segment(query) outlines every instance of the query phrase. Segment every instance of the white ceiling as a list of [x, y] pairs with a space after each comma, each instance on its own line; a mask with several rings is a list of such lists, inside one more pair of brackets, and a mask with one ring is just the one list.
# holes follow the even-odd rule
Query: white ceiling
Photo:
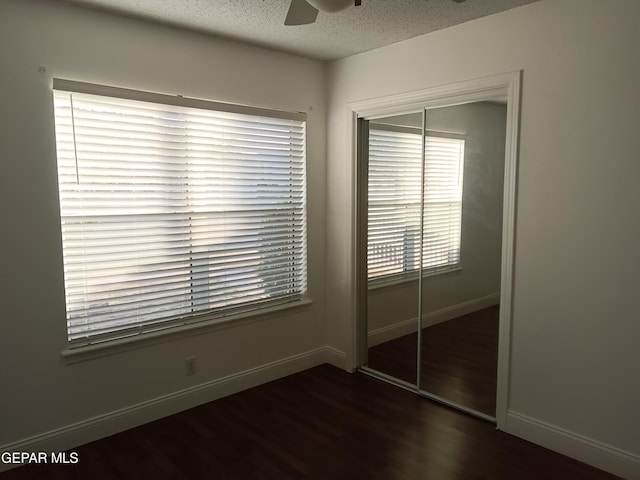
[[61, 0], [71, 3], [150, 20], [324, 61], [334, 60], [370, 50], [410, 38], [530, 3], [537, 0], [467, 0], [463, 3], [457, 3], [451, 0], [362, 0], [362, 5], [332, 14], [320, 12], [315, 24], [302, 26], [284, 26], [283, 22], [287, 13], [290, 0]]

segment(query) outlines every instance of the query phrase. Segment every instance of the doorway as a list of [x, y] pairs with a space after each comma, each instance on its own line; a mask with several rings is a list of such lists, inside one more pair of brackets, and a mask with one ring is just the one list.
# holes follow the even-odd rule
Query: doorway
[[357, 175], [358, 365], [359, 370], [457, 409], [494, 422], [506, 416], [512, 271], [515, 189], [515, 154], [519, 85], [519, 73], [412, 94], [411, 102], [404, 97], [353, 107], [357, 136]]

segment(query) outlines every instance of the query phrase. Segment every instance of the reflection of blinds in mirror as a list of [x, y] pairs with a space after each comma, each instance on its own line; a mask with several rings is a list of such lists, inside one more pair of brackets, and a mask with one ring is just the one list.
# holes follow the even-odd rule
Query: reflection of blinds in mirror
[[[369, 134], [368, 209], [368, 275], [370, 279], [380, 279], [398, 276], [416, 274], [419, 267], [419, 257], [421, 193], [421, 135], [408, 129], [388, 129], [376, 127], [371, 127]], [[464, 139], [459, 136], [428, 134], [425, 139], [424, 227], [423, 268], [428, 272], [456, 267], [460, 261], [461, 216], [464, 155]]]

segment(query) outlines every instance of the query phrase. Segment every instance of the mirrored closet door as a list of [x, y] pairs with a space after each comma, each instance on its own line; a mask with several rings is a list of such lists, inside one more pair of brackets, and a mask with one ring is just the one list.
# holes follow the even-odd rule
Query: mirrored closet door
[[504, 162], [505, 152], [506, 102], [491, 101], [434, 108], [360, 120], [360, 178], [362, 186], [359, 201], [362, 229], [361, 255], [366, 256], [360, 278], [366, 283], [366, 301], [362, 337], [367, 349], [362, 364], [365, 371], [431, 398], [488, 419], [495, 416], [500, 287]]
[[368, 121], [368, 135], [367, 190], [366, 195], [367, 213], [367, 314], [368, 367], [411, 385], [417, 386], [418, 372], [418, 307], [421, 299], [419, 290], [421, 198], [422, 156], [422, 134], [423, 112], [419, 111], [402, 115], [379, 118]]

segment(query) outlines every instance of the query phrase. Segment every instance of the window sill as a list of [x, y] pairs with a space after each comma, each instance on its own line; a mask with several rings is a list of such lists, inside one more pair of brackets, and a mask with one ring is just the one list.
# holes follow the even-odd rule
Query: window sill
[[[414, 275], [412, 276], [394, 276], [393, 278], [383, 279], [377, 279], [369, 282], [368, 289], [370, 291], [380, 290], [392, 287], [400, 287], [413, 282], [417, 283], [418, 279], [418, 275]], [[445, 269], [428, 272], [423, 274], [423, 279], [427, 279], [449, 275], [462, 273], [462, 267], [454, 267]]]
[[62, 357], [65, 364], [73, 364], [105, 356], [158, 344], [189, 336], [204, 334], [251, 323], [266, 320], [280, 313], [293, 311], [310, 307], [313, 302], [309, 299], [301, 299], [296, 301], [264, 308], [257, 312], [256, 311], [240, 313], [232, 316], [220, 317], [149, 332], [141, 333], [126, 337], [96, 342], [74, 347], [70, 346], [62, 351]]

